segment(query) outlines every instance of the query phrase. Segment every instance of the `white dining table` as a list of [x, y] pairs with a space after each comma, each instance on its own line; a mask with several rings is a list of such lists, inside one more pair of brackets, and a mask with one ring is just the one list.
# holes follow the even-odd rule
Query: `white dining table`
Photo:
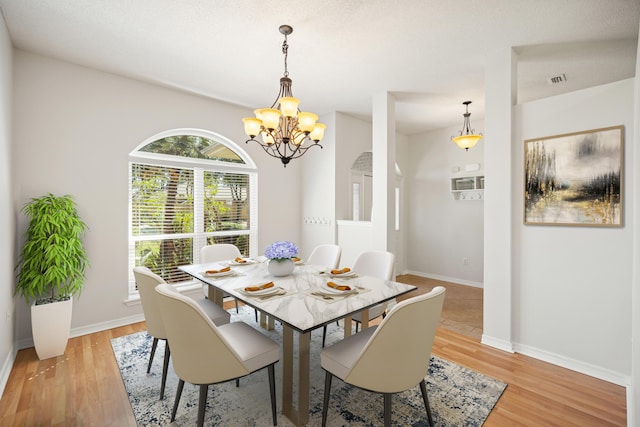
[[[374, 306], [415, 290], [416, 286], [359, 275], [347, 277], [332, 277], [328, 269], [319, 266], [299, 264], [291, 275], [277, 278], [268, 272], [267, 266], [268, 260], [251, 260], [244, 264], [236, 265], [233, 261], [180, 266], [181, 270], [209, 286], [209, 297], [218, 304], [222, 304], [223, 294], [229, 294], [259, 311], [261, 325], [268, 329], [273, 328], [274, 319], [283, 324], [283, 365], [282, 390], [283, 414], [297, 426], [304, 426], [309, 421], [310, 371], [310, 337], [312, 331], [344, 318], [345, 337], [351, 334], [352, 324], [351, 315], [362, 311], [362, 328], [368, 328], [368, 309]], [[262, 293], [269, 291], [251, 292], [245, 291], [246, 287], [257, 286], [273, 281], [274, 294], [270, 296]], [[326, 285], [330, 281], [339, 285], [349, 286], [351, 290], [341, 294]], [[206, 274], [206, 270], [218, 270], [231, 266], [231, 273], [219, 276]], [[294, 376], [294, 358], [297, 341], [298, 371]], [[298, 333], [298, 339], [294, 341], [294, 333]]]

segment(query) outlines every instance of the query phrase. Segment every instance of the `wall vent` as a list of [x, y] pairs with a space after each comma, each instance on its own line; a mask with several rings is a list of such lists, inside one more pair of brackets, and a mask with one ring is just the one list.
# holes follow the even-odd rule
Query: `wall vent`
[[547, 80], [549, 84], [557, 84], [562, 83], [567, 81], [566, 75], [563, 73], [561, 74], [560, 74], [548, 77]]

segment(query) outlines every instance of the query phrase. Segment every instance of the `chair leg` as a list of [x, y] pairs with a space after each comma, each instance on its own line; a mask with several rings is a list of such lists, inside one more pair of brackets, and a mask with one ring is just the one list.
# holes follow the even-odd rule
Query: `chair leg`
[[170, 355], [170, 351], [169, 342], [165, 339], [165, 348], [163, 366], [161, 385], [160, 396], [160, 400], [164, 400], [164, 394], [166, 383], [168, 369], [169, 365]]
[[325, 347], [326, 337], [327, 330], [327, 326], [325, 325], [323, 328], [322, 346], [323, 348]]
[[332, 379], [332, 374], [328, 371], [326, 371], [325, 378], [325, 385], [323, 405], [322, 414], [322, 427], [326, 427], [328, 407], [329, 401], [330, 391]]
[[153, 340], [152, 347], [148, 364], [147, 373], [150, 373], [151, 368], [152, 364], [156, 350], [158, 342], [158, 338], [153, 338]]
[[235, 298], [235, 304], [236, 312], [239, 313], [239, 307], [238, 300], [239, 299]]
[[274, 426], [277, 426], [276, 401], [275, 380], [275, 371], [274, 367], [275, 363], [268, 366], [268, 372], [270, 392], [273, 423]]
[[432, 419], [432, 415], [428, 398], [425, 381], [423, 380], [419, 383], [420, 387], [420, 388], [424, 403], [426, 410], [429, 423], [429, 427], [434, 427], [433, 421]]
[[355, 322], [355, 333], [358, 333], [359, 329], [359, 322]]
[[206, 406], [207, 397], [208, 389], [208, 384], [200, 385], [199, 402], [198, 412], [197, 425], [199, 427], [204, 427], [204, 421]]
[[256, 323], [258, 323], [258, 312], [255, 308], [254, 310], [255, 318]]
[[390, 427], [391, 425], [392, 411], [392, 394], [390, 393], [384, 393], [384, 426], [386, 427]]
[[184, 381], [180, 378], [178, 385], [175, 398], [171, 416], [171, 422], [175, 421], [175, 417], [177, 412], [177, 410], [181, 396], [184, 385]]

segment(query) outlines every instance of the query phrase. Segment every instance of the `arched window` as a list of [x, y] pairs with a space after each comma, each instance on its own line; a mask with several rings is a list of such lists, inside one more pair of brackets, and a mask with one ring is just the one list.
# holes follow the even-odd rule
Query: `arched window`
[[129, 294], [134, 296], [137, 292], [132, 272], [134, 266], [146, 266], [165, 279], [168, 283], [189, 285], [194, 283], [190, 277], [179, 270], [179, 266], [199, 262], [199, 249], [208, 244], [223, 243], [234, 243], [246, 257], [257, 251], [257, 174], [255, 164], [241, 148], [231, 141], [215, 133], [191, 129], [179, 129], [161, 133], [148, 139], [137, 147], [129, 156]]

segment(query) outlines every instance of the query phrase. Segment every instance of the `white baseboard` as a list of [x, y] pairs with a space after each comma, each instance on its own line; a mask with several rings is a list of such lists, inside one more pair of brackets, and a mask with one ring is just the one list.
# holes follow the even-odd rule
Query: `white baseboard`
[[489, 346], [506, 352], [513, 353], [515, 352], [513, 346], [511, 342], [499, 339], [483, 334], [481, 338], [481, 344]]
[[13, 345], [9, 350], [9, 351], [0, 371], [0, 399], [2, 398], [4, 391], [8, 381], [9, 377], [17, 355], [17, 348]]
[[481, 340], [481, 344], [493, 347], [511, 353], [517, 353], [558, 366], [624, 387], [629, 388], [631, 383], [631, 377], [624, 374], [600, 367], [584, 362], [553, 353], [542, 350], [529, 346], [493, 338], [484, 334]]
[[[629, 388], [631, 383], [631, 377], [624, 374], [560, 355], [542, 350], [532, 347], [483, 335], [481, 339], [482, 344], [504, 351], [512, 353], [518, 353], [584, 374], [596, 378], [618, 385]], [[403, 274], [411, 274], [422, 277], [459, 284], [482, 288], [484, 283], [473, 282], [451, 277], [447, 277], [415, 271], [407, 271]]]
[[[142, 313], [131, 316], [84, 326], [76, 328], [71, 328], [70, 335], [71, 338], [85, 335], [135, 323], [144, 321], [144, 315]], [[29, 348], [34, 346], [32, 336], [19, 341], [17, 348], [22, 349]]]
[[514, 348], [516, 352], [558, 366], [568, 369], [624, 387], [629, 387], [631, 383], [631, 377], [627, 375], [581, 361], [577, 360], [522, 344], [514, 343]]
[[[70, 329], [70, 338], [81, 336], [131, 324], [144, 321], [144, 315], [141, 311], [139, 314], [84, 326]], [[196, 286], [189, 286], [182, 289], [181, 292], [186, 295], [202, 295], [202, 285]], [[18, 350], [29, 348], [34, 346], [32, 336], [18, 341], [17, 346]], [[140, 306], [141, 304], [139, 298], [134, 298], [123, 302], [128, 306]]]
[[431, 279], [469, 286], [483, 288], [483, 283], [479, 282], [469, 281], [457, 278], [451, 277], [442, 276], [420, 272], [407, 270], [404, 274], [410, 274]]

